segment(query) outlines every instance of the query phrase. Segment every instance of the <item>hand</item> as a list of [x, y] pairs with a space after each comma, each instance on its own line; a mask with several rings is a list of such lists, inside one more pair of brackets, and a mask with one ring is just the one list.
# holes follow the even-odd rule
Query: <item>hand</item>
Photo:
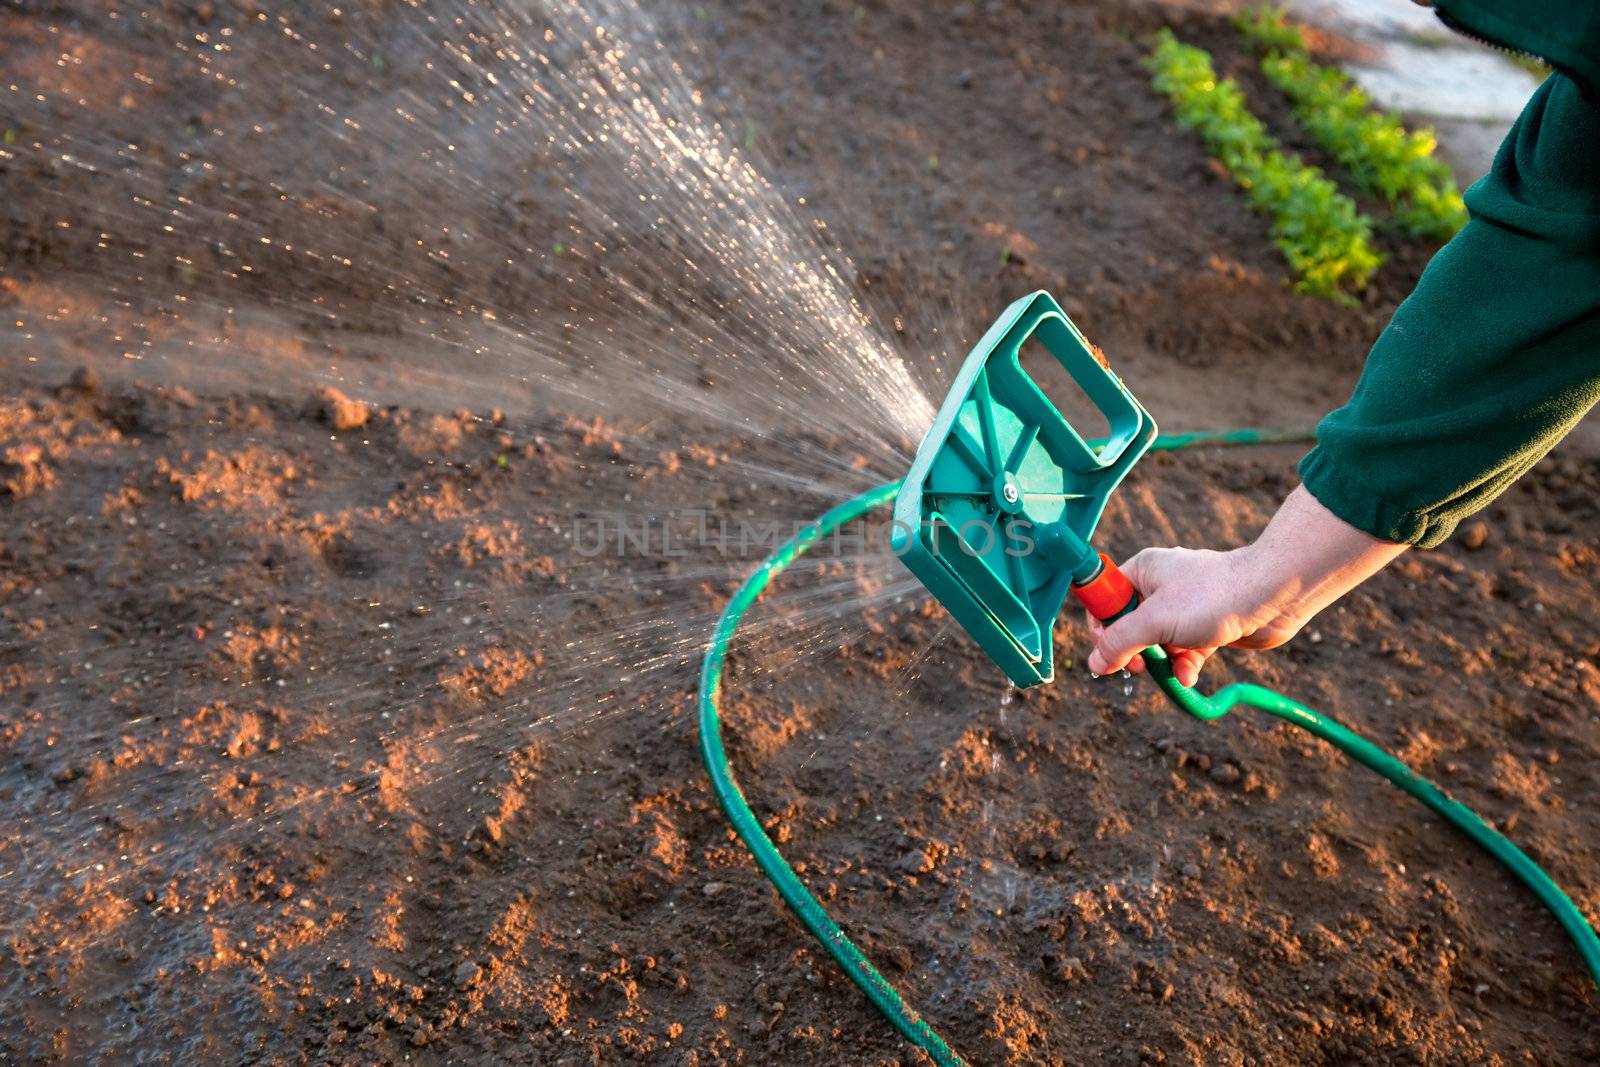
[[1313, 616], [1397, 557], [1408, 546], [1381, 541], [1348, 524], [1323, 507], [1304, 487], [1298, 487], [1285, 501], [1259, 538], [1253, 544], [1225, 552], [1176, 548], [1143, 550], [1121, 566], [1141, 596], [1140, 606], [1107, 628], [1091, 618], [1089, 624], [1094, 647], [1089, 658], [1090, 671], [1104, 675], [1125, 668], [1137, 672], [1144, 668], [1138, 653], [1152, 645], [1164, 645], [1172, 659], [1175, 676], [1186, 685], [1196, 685], [1201, 667], [1220, 647], [1273, 648], [1288, 642]]
[[1289, 641], [1308, 619], [1273, 608], [1270, 590], [1255, 591], [1253, 587], [1265, 577], [1251, 561], [1252, 545], [1225, 552], [1179, 548], [1147, 548], [1122, 564], [1122, 569], [1142, 597], [1140, 607], [1108, 628], [1090, 616], [1089, 627], [1094, 648], [1089, 658], [1090, 671], [1101, 676], [1125, 668], [1138, 673], [1145, 668], [1139, 652], [1156, 644], [1167, 650], [1176, 676], [1186, 685], [1196, 685], [1201, 667], [1220, 647], [1271, 648]]

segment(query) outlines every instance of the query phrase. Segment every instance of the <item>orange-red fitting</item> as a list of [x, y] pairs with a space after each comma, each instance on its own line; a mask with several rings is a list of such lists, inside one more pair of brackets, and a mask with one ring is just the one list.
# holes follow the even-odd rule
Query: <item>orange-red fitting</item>
[[1103, 622], [1109, 623], [1129, 611], [1138, 604], [1138, 594], [1130, 581], [1111, 559], [1103, 553], [1099, 553], [1101, 567], [1097, 574], [1086, 583], [1071, 585], [1071, 593], [1091, 615]]

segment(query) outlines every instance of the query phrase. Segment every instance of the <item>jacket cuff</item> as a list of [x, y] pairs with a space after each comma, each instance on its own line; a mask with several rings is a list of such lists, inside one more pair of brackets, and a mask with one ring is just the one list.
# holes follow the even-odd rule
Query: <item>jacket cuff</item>
[[1299, 470], [1302, 483], [1315, 499], [1341, 520], [1381, 540], [1423, 548], [1433, 548], [1447, 540], [1454, 531], [1459, 519], [1453, 516], [1438, 516], [1386, 499], [1358, 480], [1346, 477], [1324, 446], [1318, 445], [1300, 461]]

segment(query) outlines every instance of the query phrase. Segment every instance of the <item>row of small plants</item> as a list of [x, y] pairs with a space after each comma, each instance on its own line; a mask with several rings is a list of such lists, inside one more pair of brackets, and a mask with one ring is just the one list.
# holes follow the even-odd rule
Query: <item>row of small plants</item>
[[1302, 292], [1349, 302], [1351, 292], [1360, 290], [1383, 259], [1372, 243], [1372, 221], [1320, 171], [1284, 149], [1250, 111], [1240, 88], [1232, 79], [1218, 79], [1207, 51], [1180, 42], [1164, 28], [1148, 61], [1154, 86], [1171, 101], [1178, 124], [1196, 131], [1246, 195], [1252, 207], [1269, 217], [1274, 241], [1298, 276], [1297, 288]]
[[1317, 143], [1345, 168], [1358, 186], [1390, 204], [1399, 227], [1410, 235], [1444, 238], [1452, 236], [1467, 221], [1461, 195], [1448, 167], [1435, 156], [1436, 140], [1430, 129], [1407, 131], [1395, 116], [1375, 109], [1372, 100], [1338, 68], [1317, 63], [1311, 58], [1303, 34], [1276, 8], [1260, 8], [1240, 14], [1235, 21], [1239, 31], [1258, 51], [1262, 73], [1289, 98], [1295, 114]]

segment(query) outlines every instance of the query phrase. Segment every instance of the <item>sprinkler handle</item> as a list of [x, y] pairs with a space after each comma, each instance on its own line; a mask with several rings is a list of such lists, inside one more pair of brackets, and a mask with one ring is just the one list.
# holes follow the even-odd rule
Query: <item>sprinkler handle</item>
[[1086, 582], [1071, 584], [1071, 593], [1090, 614], [1107, 626], [1135, 609], [1140, 602], [1139, 594], [1127, 577], [1107, 555], [1099, 553], [1100, 567]]

